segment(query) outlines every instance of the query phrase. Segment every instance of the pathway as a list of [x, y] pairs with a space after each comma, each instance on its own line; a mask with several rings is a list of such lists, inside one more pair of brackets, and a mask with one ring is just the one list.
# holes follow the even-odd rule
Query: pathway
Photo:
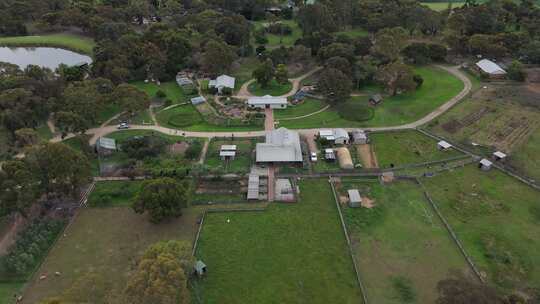
[[330, 105], [328, 105], [323, 108], [314, 112], [305, 115], [293, 117], [287, 118], [277, 119], [281, 121], [290, 120], [296, 120], [308, 117], [315, 115], [316, 115], [325, 111], [330, 108]]
[[[456, 67], [436, 66], [445, 70], [459, 78], [464, 83], [464, 87], [462, 91], [435, 110], [419, 120], [408, 124], [394, 126], [380, 127], [373, 127], [363, 128], [367, 131], [388, 131], [414, 129], [436, 118], [448, 110], [468, 95], [472, 88], [470, 80]], [[168, 128], [161, 126], [135, 125], [131, 125], [131, 129], [140, 130], [150, 130], [169, 135], [175, 135], [187, 137], [212, 138], [213, 137], [228, 137], [232, 136], [241, 138], [260, 137], [265, 135], [265, 131], [222, 132], [206, 131], [201, 132], [180, 130]], [[117, 130], [116, 126], [102, 126], [104, 127], [90, 129], [85, 133], [93, 135], [90, 140], [90, 144], [94, 144], [99, 137], [105, 136]], [[296, 130], [301, 134], [307, 136], [312, 136], [318, 132], [321, 128], [315, 128], [311, 129], [302, 129]], [[63, 140], [59, 135], [50, 140], [53, 142], [59, 142]], [[346, 130], [351, 131], [359, 128], [345, 128]], [[72, 138], [75, 135], [71, 134], [64, 139]], [[299, 78], [307, 77], [305, 75]], [[316, 70], [311, 72], [313, 74]]]
[[[268, 197], [267, 197], [269, 202], [273, 202], [275, 198], [275, 167], [272, 163], [268, 165]], [[269, 108], [265, 108], [265, 131], [272, 131], [274, 128], [274, 126], [273, 109]]]
[[206, 140], [204, 143], [204, 145], [201, 151], [199, 162], [200, 165], [204, 164], [206, 157], [209, 146], [210, 141], [211, 139], [210, 140]]

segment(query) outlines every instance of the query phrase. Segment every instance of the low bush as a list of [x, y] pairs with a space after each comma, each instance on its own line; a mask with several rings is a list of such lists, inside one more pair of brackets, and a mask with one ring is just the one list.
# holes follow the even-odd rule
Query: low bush
[[404, 277], [398, 276], [400, 277], [393, 277], [392, 280], [392, 284], [397, 293], [397, 297], [400, 301], [402, 303], [411, 303], [415, 302], [416, 298], [416, 295], [411, 282], [410, 280]]

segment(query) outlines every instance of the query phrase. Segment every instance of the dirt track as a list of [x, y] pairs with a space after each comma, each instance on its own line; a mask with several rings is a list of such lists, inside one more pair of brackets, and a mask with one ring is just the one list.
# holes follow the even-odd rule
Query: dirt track
[[378, 168], [378, 162], [375, 154], [372, 149], [371, 145], [367, 144], [362, 144], [364, 145], [357, 145], [357, 151], [358, 155], [362, 160], [364, 167], [369, 169], [372, 168]]

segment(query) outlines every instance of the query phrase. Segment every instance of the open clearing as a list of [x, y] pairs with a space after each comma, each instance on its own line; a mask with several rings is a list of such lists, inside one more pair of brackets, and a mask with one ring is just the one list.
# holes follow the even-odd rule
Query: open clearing
[[401, 132], [373, 133], [369, 135], [373, 149], [377, 157], [378, 163], [381, 168], [389, 168], [392, 164], [396, 167], [405, 165], [446, 159], [463, 155], [462, 153], [452, 148], [445, 151], [438, 150], [436, 141], [416, 131], [403, 131]]
[[356, 148], [357, 153], [362, 163], [364, 168], [377, 168], [379, 167], [377, 158], [373, 150], [372, 145], [368, 144], [364, 144], [360, 145], [357, 145]]
[[343, 179], [340, 187], [340, 193], [346, 195], [347, 189], [358, 189], [363, 197], [373, 200], [375, 205], [372, 209], [342, 207], [352, 241], [355, 255], [370, 303], [407, 303], [395, 285], [398, 280], [406, 282], [415, 299], [412, 303], [434, 303], [438, 296], [436, 288], [438, 281], [448, 278], [453, 272], [469, 273], [467, 265], [448, 233], [434, 212], [417, 184], [407, 181], [399, 181], [382, 187], [377, 180], [355, 179]]
[[[413, 122], [425, 116], [458, 94], [463, 88], [463, 84], [459, 79], [447, 72], [436, 67], [428, 66], [423, 67], [416, 67], [415, 72], [422, 76], [424, 80], [423, 84], [419, 89], [412, 93], [399, 95], [391, 97], [386, 97], [382, 103], [373, 108], [374, 112], [372, 119], [362, 122], [345, 120], [334, 107], [318, 114], [298, 120], [280, 121], [280, 126], [294, 129], [309, 128], [332, 127], [365, 127], [394, 126]], [[356, 96], [351, 98], [351, 103], [361, 103], [367, 105], [369, 96]]]
[[[289, 35], [285, 35], [267, 34], [266, 35], [268, 42], [266, 46], [271, 48], [281, 46], [281, 45], [286, 46], [293, 46], [297, 39], [301, 38], [302, 34], [302, 31], [296, 21], [292, 20], [281, 20], [280, 23], [290, 26], [293, 32]], [[269, 23], [265, 21], [257, 21], [259, 22], [254, 22], [256, 30], [260, 30]]]
[[[110, 303], [118, 303], [117, 295], [121, 294], [131, 268], [138, 257], [150, 244], [162, 240], [178, 239], [192, 241], [197, 228], [196, 220], [200, 213], [199, 209], [186, 209], [182, 217], [157, 225], [152, 224], [143, 216], [135, 214], [130, 208], [116, 207], [112, 208], [95, 208], [83, 209], [73, 224], [52, 250], [43, 265], [25, 293], [24, 303], [35, 303], [47, 297], [59, 296], [69, 297], [73, 302]], [[47, 274], [49, 278], [41, 281], [37, 278], [42, 274]], [[60, 277], [54, 275], [56, 271], [61, 273]], [[94, 287], [90, 291], [89, 284]]]
[[[247, 173], [250, 168], [252, 156], [255, 145], [255, 141], [249, 139], [239, 140], [225, 140], [215, 139], [217, 140], [212, 140], [207, 153], [206, 160], [206, 165], [211, 168], [222, 168], [225, 173]], [[225, 161], [220, 159], [219, 153], [222, 145], [237, 145], [237, 150], [236, 155], [234, 160], [229, 160]]]
[[[488, 153], [496, 150], [500, 150], [510, 155], [508, 161], [511, 166], [533, 178], [540, 179], [540, 154], [536, 151], [540, 151], [540, 103], [538, 103], [538, 95], [530, 92], [523, 86], [512, 86], [488, 84], [488, 89], [482, 89], [475, 93], [472, 98], [462, 102], [427, 126], [433, 132], [444, 137], [449, 138], [480, 153]], [[480, 144], [475, 148], [472, 143]]]
[[194, 291], [201, 298], [203, 303], [337, 303], [361, 303], [361, 296], [343, 234], [329, 184], [326, 180], [307, 180], [301, 182], [301, 201], [296, 204], [271, 204], [265, 212], [210, 213], [205, 220], [196, 256], [208, 264], [208, 274]]
[[0, 37], [0, 45], [6, 46], [35, 47], [41, 46], [46, 47], [57, 47], [69, 49], [78, 52], [84, 53], [89, 55], [93, 55], [93, 49], [95, 46], [93, 39], [81, 36], [69, 34], [49, 34], [51, 35], [31, 36], [5, 37]]
[[532, 288], [538, 289], [540, 285], [540, 211], [540, 193], [497, 170], [486, 172], [480, 170], [475, 166], [471, 165], [461, 169], [423, 180], [424, 184], [461, 241], [479, 270], [487, 276], [487, 280], [506, 291], [518, 290], [527, 294]]

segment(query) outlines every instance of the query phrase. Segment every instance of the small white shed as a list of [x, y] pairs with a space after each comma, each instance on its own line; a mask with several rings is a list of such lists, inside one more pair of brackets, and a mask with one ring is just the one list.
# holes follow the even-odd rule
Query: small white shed
[[483, 170], [483, 171], [487, 171], [490, 170], [493, 164], [492, 162], [487, 159], [483, 158], [485, 159], [480, 160], [479, 164], [479, 168]]
[[438, 149], [441, 150], [447, 150], [453, 147], [452, 146], [450, 143], [449, 143], [445, 141], [439, 141], [437, 145]]
[[237, 146], [235, 145], [222, 145], [220, 149], [220, 158], [223, 160], [234, 160], [236, 155], [237, 150]]
[[348, 189], [349, 202], [349, 206], [354, 208], [362, 206], [361, 205], [362, 199], [361, 197], [358, 189], [350, 189], [349, 191]]
[[493, 153], [493, 157], [496, 161], [500, 161], [505, 159], [507, 156], [506, 154], [500, 151], [497, 151]]

